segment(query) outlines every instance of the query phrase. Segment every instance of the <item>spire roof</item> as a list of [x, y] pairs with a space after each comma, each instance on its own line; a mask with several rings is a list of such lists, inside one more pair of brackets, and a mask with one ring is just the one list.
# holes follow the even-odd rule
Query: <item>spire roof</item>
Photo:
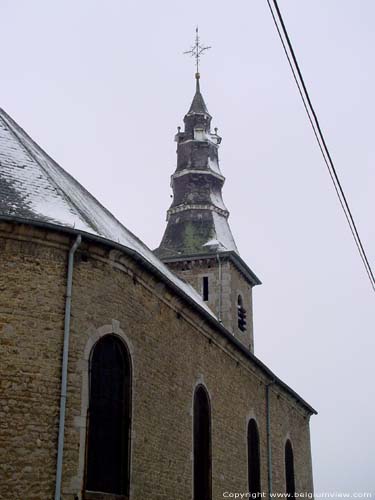
[[199, 84], [200, 74], [198, 73], [197, 72], [195, 76], [196, 80], [196, 91], [191, 104], [188, 114], [205, 114], [210, 116], [205, 103], [202, 95], [200, 91], [200, 82]]
[[222, 189], [225, 179], [221, 173], [219, 166], [218, 149], [222, 139], [217, 134], [217, 128], [212, 134], [211, 129], [211, 116], [208, 111], [200, 90], [200, 75], [197, 71], [196, 76], [196, 91], [188, 113], [184, 117], [185, 128], [183, 132], [179, 129], [178, 134], [174, 137], [177, 142], [177, 166], [172, 178], [173, 200], [167, 214], [168, 223], [159, 247], [155, 251], [160, 258], [167, 258], [180, 257], [189, 255], [204, 254], [210, 255], [225, 252], [238, 252], [228, 221], [229, 213], [222, 199]]

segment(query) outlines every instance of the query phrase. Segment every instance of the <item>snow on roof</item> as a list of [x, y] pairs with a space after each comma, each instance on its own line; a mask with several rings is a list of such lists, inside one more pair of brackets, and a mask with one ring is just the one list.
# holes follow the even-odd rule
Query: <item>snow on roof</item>
[[216, 239], [220, 244], [220, 249], [224, 249], [228, 251], [233, 251], [239, 253], [237, 248], [232, 234], [228, 223], [227, 218], [213, 211], [212, 214], [214, 223], [214, 227], [216, 235]]
[[50, 157], [0, 108], [0, 215], [55, 224], [56, 225], [81, 231], [104, 238], [134, 251], [180, 289], [202, 308], [215, 317], [213, 313], [192, 286], [182, 281], [159, 260], [148, 247], [125, 227], [82, 186]]
[[216, 158], [211, 158], [209, 155], [208, 160], [208, 167], [213, 171], [218, 174], [222, 175], [218, 162]]
[[215, 239], [211, 239], [204, 244], [203, 247], [209, 247], [217, 252], [227, 251], [227, 249], [219, 240]]
[[223, 201], [222, 196], [221, 190], [217, 189], [216, 190], [212, 190], [210, 193], [210, 197], [211, 201], [214, 205], [222, 210], [227, 211], [227, 209]]

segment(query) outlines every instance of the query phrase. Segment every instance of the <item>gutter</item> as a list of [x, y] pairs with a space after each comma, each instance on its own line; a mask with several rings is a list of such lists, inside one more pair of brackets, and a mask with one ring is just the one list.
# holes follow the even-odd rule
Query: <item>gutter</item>
[[[220, 254], [222, 258], [228, 258], [235, 266], [245, 277], [253, 287], [262, 284], [260, 280], [239, 255], [238, 253], [232, 250], [221, 251]], [[182, 260], [187, 261], [199, 259], [215, 258], [215, 254], [213, 252], [211, 255], [206, 253], [197, 253], [195, 254], [183, 255], [176, 257], [159, 257], [163, 263], [178, 262]]]
[[119, 250], [128, 255], [141, 264], [170, 287], [174, 291], [203, 316], [204, 316], [208, 323], [217, 329], [226, 340], [239, 350], [248, 359], [260, 369], [262, 373], [291, 396], [303, 407], [311, 414], [317, 414], [317, 411], [292, 389], [280, 379], [261, 361], [253, 354], [224, 327], [213, 314], [211, 314], [198, 303], [190, 297], [179, 287], [174, 283], [152, 264], [134, 250], [130, 248], [103, 237], [69, 227], [59, 225], [47, 222], [43, 222], [30, 219], [25, 219], [18, 217], [0, 215], [0, 220], [26, 224], [68, 234], [82, 235], [87, 239], [106, 246]]
[[218, 252], [217, 257], [218, 262], [219, 284], [219, 301], [218, 316], [218, 320], [221, 325], [222, 323], [222, 270], [220, 257]]
[[273, 380], [265, 386], [266, 392], [266, 423], [267, 445], [267, 471], [268, 487], [268, 491], [269, 499], [271, 499], [272, 489], [273, 489], [272, 480], [272, 452], [271, 433], [270, 410], [270, 387], [276, 382]]
[[64, 324], [63, 356], [62, 363], [61, 389], [60, 400], [60, 412], [58, 438], [57, 462], [56, 473], [55, 496], [55, 500], [60, 500], [61, 496], [61, 488], [64, 441], [65, 417], [67, 390], [67, 378], [68, 368], [69, 346], [70, 329], [71, 307], [72, 289], [74, 262], [74, 255], [82, 240], [81, 234], [78, 234], [74, 243], [70, 249], [68, 259], [67, 281], [66, 290], [65, 315]]

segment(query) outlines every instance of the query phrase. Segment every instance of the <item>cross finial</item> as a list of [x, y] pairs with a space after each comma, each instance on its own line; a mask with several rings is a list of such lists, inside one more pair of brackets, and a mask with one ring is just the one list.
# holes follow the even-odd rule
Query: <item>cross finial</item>
[[184, 54], [189, 54], [193, 57], [195, 58], [196, 70], [196, 74], [197, 80], [199, 77], [199, 70], [200, 56], [207, 50], [211, 48], [211, 46], [204, 46], [200, 43], [200, 39], [198, 30], [198, 26], [197, 25], [196, 30], [195, 43], [189, 51], [185, 51]]

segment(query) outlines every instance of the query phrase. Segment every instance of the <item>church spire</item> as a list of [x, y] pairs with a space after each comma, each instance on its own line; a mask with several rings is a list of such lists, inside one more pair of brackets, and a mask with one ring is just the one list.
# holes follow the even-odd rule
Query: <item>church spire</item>
[[219, 168], [218, 150], [221, 139], [217, 133], [217, 129], [211, 132], [211, 122], [212, 118], [208, 111], [200, 90], [199, 73], [196, 73], [196, 90], [189, 110], [184, 119], [185, 128], [183, 132], [179, 129], [175, 137], [177, 144], [177, 167], [175, 172], [172, 176], [173, 201], [167, 215], [168, 224], [157, 254], [162, 258], [201, 254], [210, 254], [225, 251], [238, 252], [228, 222], [229, 213], [222, 199], [222, 188], [225, 180]]
[[199, 56], [205, 48], [201, 46], [197, 31], [196, 42], [189, 53], [196, 57], [195, 93], [189, 109], [184, 118], [184, 131], [179, 127], [174, 139], [177, 143], [177, 167], [171, 178], [171, 186], [173, 190], [173, 199], [167, 214], [167, 225], [161, 242], [155, 253], [177, 275], [192, 285], [226, 328], [244, 345], [252, 351], [254, 347], [252, 321], [252, 288], [261, 282], [240, 257], [228, 223], [229, 213], [222, 199], [222, 189], [225, 179], [220, 170], [218, 152], [221, 139], [217, 132], [217, 128], [211, 131], [212, 118], [208, 111], [200, 89]]

